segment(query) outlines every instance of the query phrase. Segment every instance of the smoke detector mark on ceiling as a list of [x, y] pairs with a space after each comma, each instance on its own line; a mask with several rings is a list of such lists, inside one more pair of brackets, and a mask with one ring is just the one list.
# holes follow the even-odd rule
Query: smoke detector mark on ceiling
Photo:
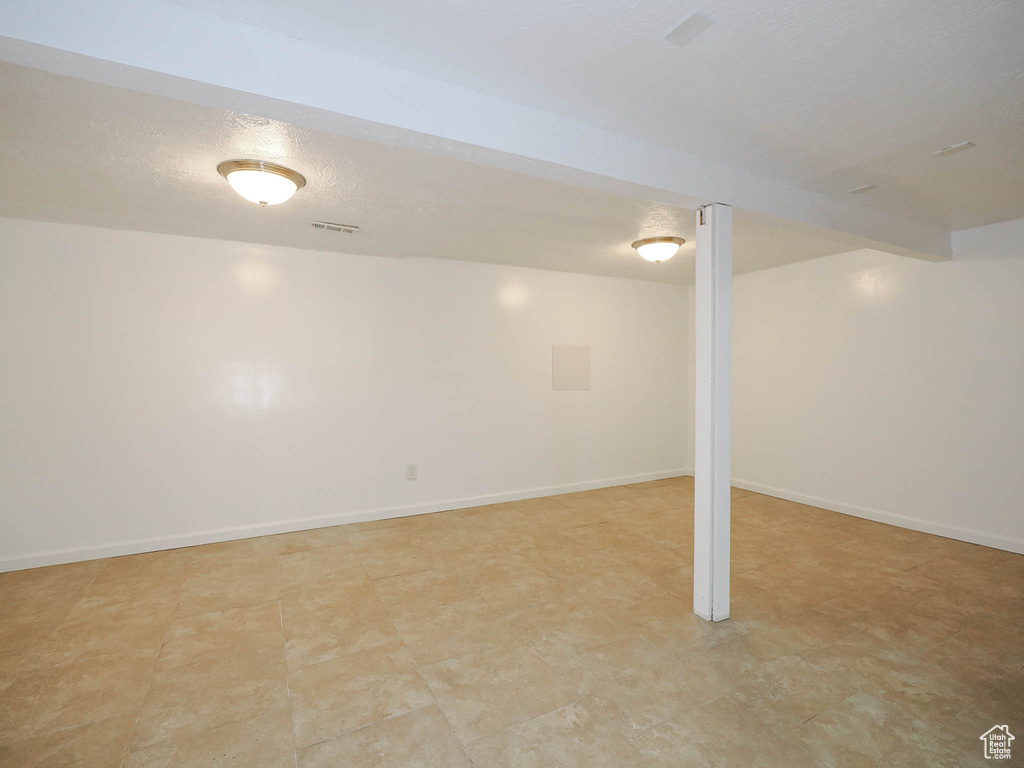
[[852, 189], [847, 191], [847, 194], [851, 195], [855, 195], [868, 192], [877, 189], [877, 185], [873, 184], [870, 184]]
[[714, 23], [714, 19], [698, 9], [693, 9], [680, 24], [679, 24], [665, 36], [666, 40], [681, 47], [690, 42]]
[[315, 229], [350, 234], [357, 232], [360, 228], [355, 225], [348, 225], [322, 221], [312, 220], [309, 225]]
[[945, 157], [955, 153], [973, 148], [977, 145], [970, 141], [965, 141], [960, 143], [946, 147], [932, 153], [934, 157]]

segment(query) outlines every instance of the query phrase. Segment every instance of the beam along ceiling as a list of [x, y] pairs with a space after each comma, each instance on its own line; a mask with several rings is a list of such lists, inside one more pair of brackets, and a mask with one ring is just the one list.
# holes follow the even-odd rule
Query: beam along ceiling
[[[693, 0], [535, 0], [471, 3], [460, 0], [382, 0], [360, 3], [325, 0], [175, 0], [178, 4], [351, 53], [631, 136], [690, 152], [811, 190], [845, 198], [848, 190], [874, 183], [878, 189], [856, 196], [856, 203], [949, 231], [1024, 216], [1024, 1], [1007, 0], [699, 0], [699, 7], [716, 22], [682, 49], [663, 38], [695, 5]], [[968, 139], [978, 148], [938, 160], [931, 152]]]
[[[0, 155], [5, 161], [0, 179], [0, 215], [253, 242], [386, 257], [419, 256], [496, 263], [679, 283], [692, 283], [693, 211], [586, 189], [442, 156], [293, 126], [274, 121], [89, 82], [5, 63], [0, 66], [0, 101], [6, 108], [0, 127]], [[743, 272], [850, 250], [851, 244], [737, 211], [735, 271]], [[215, 168], [222, 160], [251, 157], [279, 163], [304, 173], [308, 184], [285, 204], [262, 209], [236, 195]], [[689, 240], [677, 257], [663, 264], [645, 263], [629, 246], [639, 236], [678, 234]], [[359, 225], [359, 233], [348, 235], [312, 230], [310, 219]]]

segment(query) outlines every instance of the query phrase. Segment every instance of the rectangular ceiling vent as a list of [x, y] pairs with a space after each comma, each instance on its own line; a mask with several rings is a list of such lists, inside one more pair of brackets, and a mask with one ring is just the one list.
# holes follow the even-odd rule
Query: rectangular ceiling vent
[[685, 46], [714, 23], [714, 19], [698, 9], [693, 9], [686, 18], [665, 36], [666, 40], [679, 46]]
[[935, 157], [944, 157], [955, 153], [973, 148], [977, 145], [970, 141], [965, 141], [960, 143], [946, 147], [932, 153]]
[[355, 225], [348, 225], [314, 220], [309, 222], [312, 228], [320, 230], [350, 234], [357, 232], [360, 228]]

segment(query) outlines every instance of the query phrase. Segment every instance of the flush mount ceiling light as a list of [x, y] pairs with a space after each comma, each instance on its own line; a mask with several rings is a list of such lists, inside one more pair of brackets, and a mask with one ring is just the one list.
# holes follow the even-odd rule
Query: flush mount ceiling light
[[291, 198], [297, 190], [305, 185], [305, 178], [296, 171], [273, 163], [251, 160], [231, 160], [220, 163], [217, 168], [218, 172], [225, 177], [233, 189], [244, 198], [263, 206], [280, 204]]
[[651, 262], [663, 262], [673, 257], [685, 240], [679, 237], [651, 237], [635, 241], [632, 246], [639, 254], [644, 259]]

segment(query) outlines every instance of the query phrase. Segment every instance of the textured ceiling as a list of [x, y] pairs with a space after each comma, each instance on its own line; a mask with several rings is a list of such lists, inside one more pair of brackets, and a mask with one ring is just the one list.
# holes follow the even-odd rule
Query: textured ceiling
[[[693, 211], [549, 181], [451, 158], [287, 125], [273, 121], [5, 64], [0, 66], [0, 101], [5, 107], [0, 127], [0, 154], [5, 164], [0, 179], [0, 215], [393, 257], [420, 256], [507, 264], [681, 283], [692, 282]], [[794, 229], [790, 224], [736, 211], [734, 268], [742, 272], [849, 250], [849, 244]], [[309, 182], [290, 202], [264, 209], [242, 200], [215, 171], [220, 160], [250, 157], [275, 161], [301, 171]], [[680, 256], [660, 266], [643, 262], [629, 246], [639, 236], [677, 234], [688, 238]], [[354, 236], [316, 231], [307, 226], [311, 218], [358, 225], [362, 230]]]
[[[716, 19], [714, 25], [683, 49], [662, 39], [693, 6], [667, 0], [525, 0], [513, 3], [469, 3], [464, 0], [377, 0], [369, 4], [330, 0], [174, 0], [179, 4], [345, 51], [739, 167], [815, 191], [844, 195], [846, 190], [874, 182], [880, 189], [857, 197], [855, 203], [949, 230], [1024, 216], [1024, 1], [1008, 0], [701, 0], [700, 8]], [[978, 148], [940, 160], [931, 152], [965, 140], [975, 141]]]

